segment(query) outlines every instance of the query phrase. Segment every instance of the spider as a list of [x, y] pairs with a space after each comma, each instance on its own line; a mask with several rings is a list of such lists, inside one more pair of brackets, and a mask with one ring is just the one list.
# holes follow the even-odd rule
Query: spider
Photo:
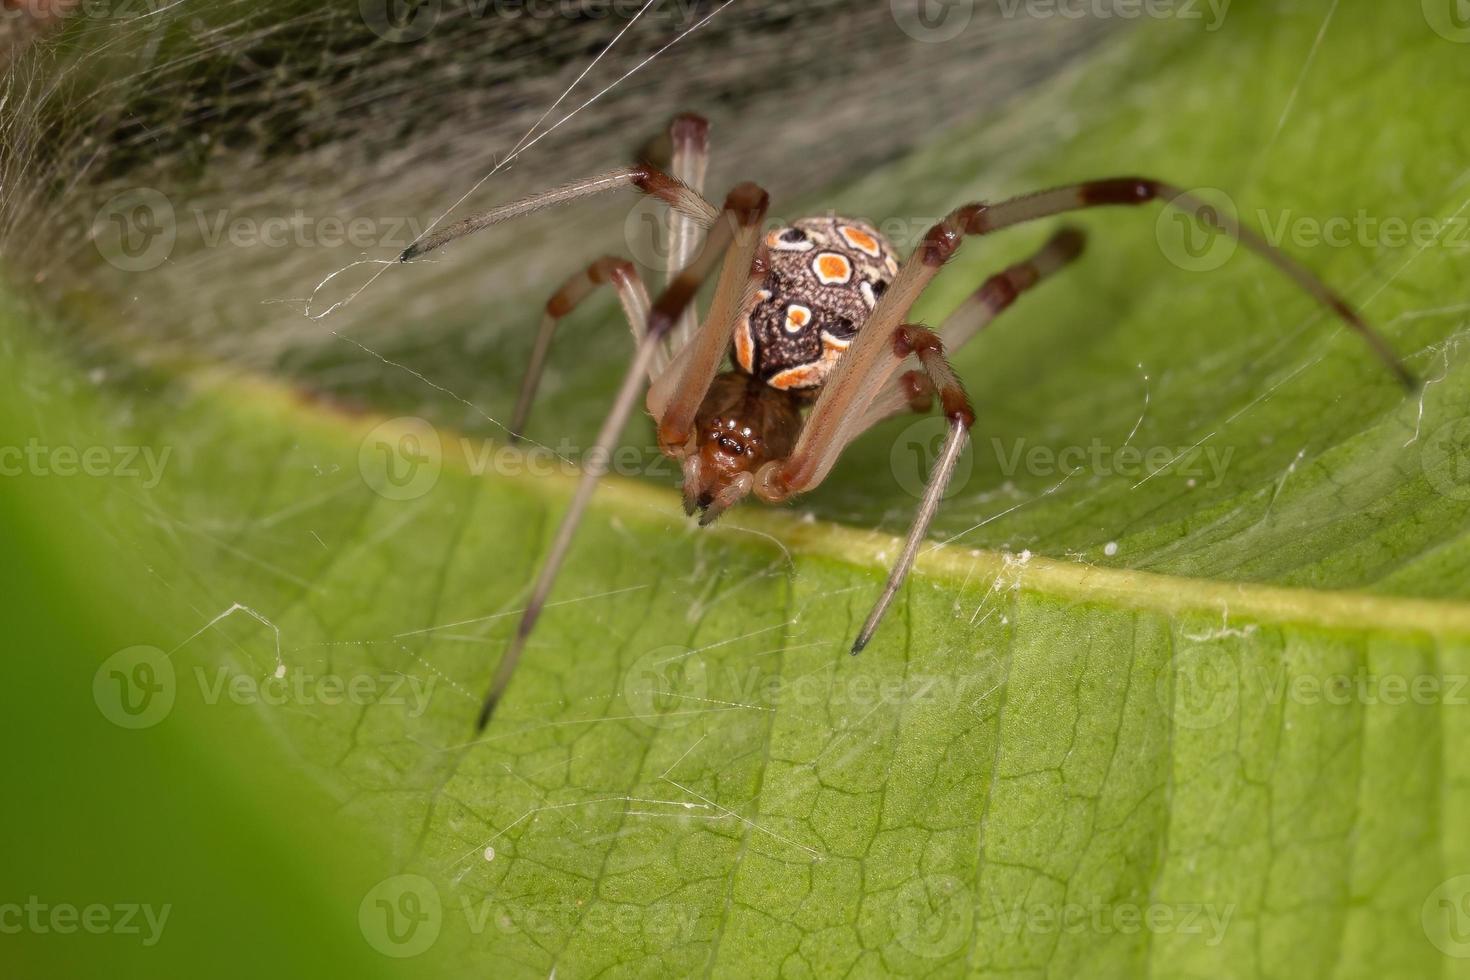
[[[997, 202], [964, 204], [932, 228], [905, 261], [870, 223], [834, 216], [808, 218], [762, 232], [769, 196], [753, 182], [735, 185], [718, 210], [702, 195], [709, 158], [709, 124], [696, 114], [681, 114], [668, 127], [672, 153], [668, 171], [646, 162], [595, 176], [466, 218], [412, 244], [399, 258], [406, 262], [461, 236], [536, 211], [616, 189], [632, 188], [667, 204], [666, 238], [671, 272], [654, 300], [631, 261], [602, 257], [568, 279], [547, 303], [510, 426], [512, 440], [521, 437], [558, 322], [603, 284], [616, 291], [635, 342], [635, 352], [509, 645], [498, 664], [476, 724], [483, 731], [506, 690], [612, 450], [647, 380], [646, 408], [655, 421], [660, 451], [682, 466], [684, 509], [704, 526], [749, 495], [779, 504], [820, 484], [848, 443], [879, 422], [898, 414], [929, 412], [937, 395], [947, 432], [901, 554], [850, 650], [855, 655], [867, 645], [912, 566], [976, 419], [974, 409], [946, 353], [966, 343], [1027, 291], [1080, 257], [1084, 233], [1064, 226], [1034, 255], [989, 278], [935, 330], [907, 321], [911, 306], [965, 240], [1079, 209], [1161, 202], [1185, 210], [1258, 253], [1357, 332], [1407, 388], [1417, 383], [1388, 345], [1345, 300], [1301, 264], [1175, 185], [1143, 177], [1100, 178]], [[700, 318], [694, 296], [710, 277], [716, 278], [709, 310]]]

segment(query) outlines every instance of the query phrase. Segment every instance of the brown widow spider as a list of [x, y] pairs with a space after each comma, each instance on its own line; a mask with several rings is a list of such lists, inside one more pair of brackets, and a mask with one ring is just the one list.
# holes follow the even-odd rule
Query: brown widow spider
[[[1092, 180], [998, 202], [963, 204], [933, 228], [902, 264], [890, 243], [870, 224], [840, 217], [809, 218], [760, 234], [769, 196], [753, 183], [738, 184], [718, 211], [702, 195], [708, 160], [708, 122], [686, 113], [671, 123], [672, 162], [668, 173], [648, 163], [611, 171], [461, 220], [403, 251], [406, 262], [459, 237], [518, 216], [611, 190], [632, 187], [667, 204], [668, 282], [654, 302], [631, 261], [603, 257], [567, 280], [548, 302], [510, 427], [513, 440], [522, 432], [557, 324], [602, 283], [615, 288], [637, 347], [508, 648], [497, 667], [477, 723], [484, 730], [514, 671], [597, 483], [647, 376], [646, 407], [656, 422], [660, 450], [682, 465], [684, 509], [705, 526], [750, 493], [769, 503], [783, 502], [820, 484], [849, 442], [882, 420], [904, 412], [927, 413], [936, 394], [950, 425], [905, 545], [851, 650], [855, 655], [866, 646], [914, 561], [975, 420], [973, 408], [945, 353], [966, 343], [1025, 292], [1081, 255], [1085, 239], [1079, 230], [1063, 227], [1037, 254], [989, 278], [935, 331], [907, 321], [911, 306], [965, 239], [1079, 209], [1162, 201], [1191, 213], [1258, 253], [1358, 332], [1407, 388], [1417, 383], [1380, 335], [1314, 274], [1255, 234], [1174, 185], [1138, 176]], [[693, 298], [719, 264], [719, 274], [707, 316], [698, 318]]]

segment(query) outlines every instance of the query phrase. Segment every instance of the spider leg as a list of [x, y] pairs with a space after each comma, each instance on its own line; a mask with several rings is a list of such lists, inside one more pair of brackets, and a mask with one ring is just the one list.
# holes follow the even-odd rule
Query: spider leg
[[[866, 646], [911, 569], [946, 490], [976, 417], [967, 393], [944, 352], [944, 344], [937, 334], [921, 326], [906, 323], [888, 334], [888, 361], [895, 368], [914, 355], [921, 366], [922, 378], [910, 378], [898, 391], [906, 390], [907, 406], [916, 411], [925, 411], [937, 392], [949, 425], [944, 445], [931, 471], [926, 490], [901, 553], [891, 571], [884, 588], [858, 635], [850, 652], [857, 654]], [[774, 503], [800, 491], [780, 482], [780, 474], [793, 460], [769, 463], [755, 476], [757, 494]], [[846, 443], [827, 443], [813, 448], [827, 458], [827, 469]], [[829, 396], [825, 390], [818, 401]]]
[[[672, 176], [699, 194], [703, 194], [709, 161], [709, 122], [696, 114], [686, 113], [675, 117], [670, 124], [669, 136], [673, 149], [670, 171]], [[667, 272], [665, 286], [692, 260], [700, 244], [703, 228], [699, 223], [675, 208], [668, 208], [666, 222]], [[688, 309], [681, 317], [666, 346], [670, 351], [677, 352], [687, 343], [697, 329], [699, 320], [696, 310]], [[667, 354], [662, 360], [661, 368], [667, 365]]]
[[993, 204], [978, 203], [961, 206], [931, 232], [917, 253], [924, 266], [936, 269], [950, 257], [966, 235], [984, 235], [1019, 224], [1072, 211], [1102, 206], [1135, 206], [1158, 201], [1188, 213], [1255, 252], [1358, 333], [1390, 371], [1410, 390], [1417, 388], [1417, 379], [1402, 363], [1383, 337], [1342, 297], [1305, 266], [1226, 213], [1220, 213], [1199, 198], [1172, 184], [1149, 178], [1132, 176], [1094, 180], [1026, 195]]
[[[570, 314], [599, 285], [611, 283], [617, 292], [636, 343], [641, 338], [649, 310], [649, 294], [632, 263], [615, 257], [604, 257], [567, 280], [548, 302], [533, 349], [510, 428], [512, 442], [520, 438], [544, 369], [553, 334], [561, 319]], [[695, 193], [702, 196], [708, 164], [708, 122], [695, 114], [683, 114], [672, 120], [669, 133], [673, 149], [671, 175]], [[702, 240], [704, 225], [672, 206], [667, 210], [666, 237], [669, 258], [665, 286], [691, 261]], [[665, 345], [655, 356], [649, 379], [664, 373], [673, 355], [687, 343], [698, 323], [698, 316], [692, 306], [684, 311]]]
[[696, 415], [729, 350], [736, 326], [756, 302], [756, 292], [769, 274], [767, 254], [755, 226], [742, 229], [721, 272], [704, 325], [678, 353], [666, 371], [651, 383], [647, 400], [648, 411], [656, 419], [659, 444], [664, 452], [674, 458], [683, 458], [694, 434]]
[[570, 314], [593, 293], [597, 286], [610, 283], [617, 293], [635, 342], [642, 339], [650, 305], [650, 299], [640, 276], [630, 261], [609, 255], [599, 259], [566, 280], [547, 302], [509, 428], [511, 441], [518, 441], [521, 437], [544, 369], [554, 333], [561, 320]]
[[[890, 335], [890, 371], [916, 358], [921, 368], [893, 376], [873, 395], [848, 439], [889, 417], [904, 411], [928, 412], [936, 392], [951, 423], [901, 554], [853, 645], [854, 655], [867, 645], [911, 569], [943, 497], [968, 436], [975, 414], [963, 387], [944, 353], [947, 342], [952, 350], [972, 338], [1026, 292], [1076, 259], [1085, 247], [1085, 237], [1078, 229], [1062, 228], [1033, 256], [991, 276], [945, 320], [937, 334], [921, 327], [901, 326]], [[808, 450], [820, 454], [813, 472], [825, 473], [848, 442], [833, 439], [811, 443]]]
[[824, 385], [793, 452], [786, 463], [757, 480], [756, 492], [765, 499], [783, 499], [820, 483], [836, 457], [817, 448], [846, 445], [860, 430], [869, 392], [881, 390], [897, 366], [887, 351], [893, 330], [908, 318], [912, 305], [968, 236], [981, 236], [1027, 222], [1077, 210], [1109, 205], [1138, 205], [1159, 199], [1184, 210], [1214, 216], [1215, 227], [1257, 252], [1359, 333], [1403, 384], [1412, 388], [1418, 383], [1385, 342], [1345, 300], [1303, 266], [1230, 218], [1208, 210], [1195, 198], [1173, 186], [1146, 178], [1127, 177], [1085, 182], [991, 204], [975, 203], [957, 208], [931, 230], [903, 266]]
[[866, 646], [912, 566], [950, 481], [957, 461], [968, 439], [975, 415], [963, 386], [944, 353], [943, 343], [937, 335], [923, 327], [907, 325], [898, 328], [893, 337], [894, 353], [900, 361], [911, 353], [917, 357], [932, 387], [939, 395], [949, 426], [944, 445], [931, 473], [924, 495], [900, 556], [890, 573], [884, 589], [867, 618], [851, 649], [854, 656]]
[[[860, 423], [859, 432], [903, 410], [927, 413], [937, 392], [949, 419], [949, 429], [903, 549], [850, 651], [855, 655], [867, 645], [911, 569], [945, 493], [974, 421], [974, 410], [944, 351], [958, 349], [1008, 308], [1023, 294], [1076, 259], [1085, 247], [1085, 234], [1076, 228], [1063, 227], [1036, 254], [990, 277], [942, 323], [938, 335], [917, 326], [900, 327], [894, 338], [894, 353], [901, 364], [905, 359], [904, 349], [912, 349], [922, 370], [906, 372], [889, 382], [873, 399]], [[832, 450], [833, 459], [845, 444]]]
[[632, 187], [661, 200], [702, 227], [710, 227], [720, 214], [703, 196], [677, 178], [649, 164], [638, 164], [580, 180], [483, 212], [471, 215], [420, 239], [401, 252], [400, 261], [410, 261], [449, 242], [485, 228], [547, 208], [613, 190]]
[[[950, 354], [960, 349], [1026, 293], [1076, 260], [1085, 248], [1086, 233], [1072, 227], [1063, 227], [1033, 255], [989, 277], [944, 320], [936, 332]], [[921, 370], [910, 370], [889, 379], [872, 399], [854, 436], [888, 418], [906, 412], [925, 413], [931, 407], [934, 390], [927, 374]]]
[[1086, 232], [1072, 226], [1063, 226], [1034, 254], [989, 277], [942, 322], [937, 331], [948, 352], [957, 351], [1015, 303], [1021, 296], [1078, 259], [1086, 246]]
[[477, 721], [477, 730], [484, 730], [514, 672], [562, 564], [596, 485], [607, 469], [607, 459], [634, 406], [645, 373], [650, 369], [656, 352], [719, 261], [724, 258], [721, 280], [745, 278], [758, 237], [758, 227], [769, 205], [766, 193], [756, 185], [747, 183], [734, 187], [698, 256], [673, 281], [652, 306], [647, 318], [647, 327], [591, 451], [586, 455], [583, 472], [571, 503], [560, 524], [513, 637], [497, 667]]

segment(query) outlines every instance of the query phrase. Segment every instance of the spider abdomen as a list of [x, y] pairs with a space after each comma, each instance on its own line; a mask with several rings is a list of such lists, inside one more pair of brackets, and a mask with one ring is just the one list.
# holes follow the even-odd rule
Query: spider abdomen
[[818, 390], [858, 332], [899, 269], [893, 246], [870, 223], [832, 216], [805, 219], [767, 233], [770, 272], [750, 313], [736, 329], [733, 357], [738, 368], [779, 390]]

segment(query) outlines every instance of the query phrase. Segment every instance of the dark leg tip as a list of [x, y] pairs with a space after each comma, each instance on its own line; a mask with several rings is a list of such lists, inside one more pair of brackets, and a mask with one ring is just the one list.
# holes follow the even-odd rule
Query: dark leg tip
[[498, 704], [499, 696], [491, 696], [486, 699], [479, 713], [476, 724], [476, 735], [483, 734], [491, 719]]
[[851, 656], [856, 656], [860, 654], [866, 646], [868, 642], [868, 637], [863, 636], [859, 636], [852, 645], [850, 652]]
[[1053, 236], [1052, 244], [1061, 254], [1062, 258], [1067, 261], [1075, 260], [1086, 248], [1086, 233], [1076, 226], [1064, 226]]

